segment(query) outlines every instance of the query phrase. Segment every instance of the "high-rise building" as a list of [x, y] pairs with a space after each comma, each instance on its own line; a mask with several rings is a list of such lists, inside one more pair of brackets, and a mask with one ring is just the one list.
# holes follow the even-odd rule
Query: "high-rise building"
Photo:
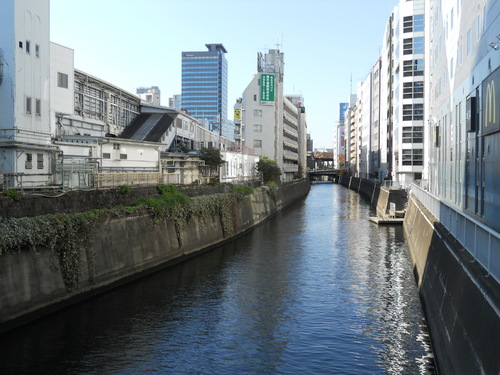
[[394, 94], [393, 99], [393, 155], [394, 179], [399, 181], [404, 187], [415, 180], [421, 180], [424, 172], [424, 166], [428, 163], [424, 163], [424, 133], [427, 123], [428, 112], [425, 108], [425, 87], [424, 83], [427, 73], [424, 69], [425, 61], [425, 28], [430, 26], [424, 24], [425, 0], [416, 0], [411, 2], [401, 2], [394, 10], [392, 24], [394, 49], [389, 50], [392, 54], [391, 58], [393, 62], [392, 90]]
[[230, 139], [234, 137], [234, 131], [227, 120], [228, 86], [228, 64], [225, 56], [226, 50], [222, 44], [206, 44], [208, 51], [202, 51], [182, 52], [182, 111], [186, 111], [190, 115], [207, 123], [210, 130]]

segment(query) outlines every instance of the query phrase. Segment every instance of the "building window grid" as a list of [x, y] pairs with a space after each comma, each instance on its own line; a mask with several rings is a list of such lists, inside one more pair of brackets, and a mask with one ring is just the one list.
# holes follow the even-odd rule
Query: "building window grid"
[[402, 152], [402, 165], [405, 166], [422, 166], [423, 164], [423, 150], [421, 149], [403, 149]]
[[423, 98], [424, 96], [424, 82], [422, 81], [416, 81], [412, 82], [404, 82], [403, 85], [403, 98], [405, 99], [418, 98]]
[[407, 60], [403, 61], [403, 76], [423, 76], [424, 74], [424, 59], [415, 59], [413, 60]]
[[403, 33], [414, 32], [419, 32], [424, 31], [424, 15], [411, 15], [413, 16], [408, 16], [403, 18]]
[[414, 37], [412, 38], [407, 38], [403, 39], [403, 53], [404, 55], [413, 54], [423, 54], [424, 52], [424, 37]]
[[421, 126], [403, 126], [402, 131], [402, 143], [423, 143], [423, 127]]
[[403, 104], [403, 121], [414, 121], [423, 120], [424, 109], [423, 108], [423, 104], [415, 103], [411, 103], [413, 104]]

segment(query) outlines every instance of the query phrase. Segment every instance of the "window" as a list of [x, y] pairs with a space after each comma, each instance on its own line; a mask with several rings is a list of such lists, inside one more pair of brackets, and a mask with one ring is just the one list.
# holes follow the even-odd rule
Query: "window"
[[481, 39], [480, 38], [481, 32], [481, 15], [478, 15], [477, 18], [477, 40]]
[[32, 169], [32, 154], [30, 153], [26, 153], [25, 169]]
[[424, 72], [424, 59], [416, 59], [414, 60], [409, 60], [403, 61], [403, 76], [423, 76]]
[[403, 33], [412, 32], [417, 32], [424, 31], [424, 15], [413, 15], [415, 16], [410, 16], [404, 17], [403, 22]]
[[483, 8], [482, 13], [483, 25], [482, 32], [484, 33], [486, 30], [486, 20], [487, 22], [486, 13], [487, 15], [486, 10], [486, 5], [484, 5]]
[[26, 53], [29, 54], [30, 54], [30, 41], [26, 40]]
[[457, 51], [457, 67], [461, 65], [463, 61], [463, 45], [461, 40], [460, 42]]
[[19, 41], [19, 48], [23, 48], [23, 42], [21, 41]]
[[254, 109], [254, 117], [262, 117], [262, 110], [258, 109]]
[[41, 103], [40, 99], [36, 99], [35, 102], [35, 114], [38, 116], [42, 115], [41, 114]]
[[37, 169], [43, 169], [44, 167], [44, 159], [43, 154], [38, 153], [37, 156]]
[[109, 159], [111, 158], [111, 154], [109, 153], [103, 153], [103, 159]]
[[404, 55], [411, 54], [423, 54], [424, 52], [424, 37], [415, 37], [413, 38], [407, 38], [403, 39], [403, 53]]
[[40, 53], [40, 45], [36, 44], [35, 47], [35, 53], [36, 57], [39, 57]]
[[26, 109], [26, 114], [31, 114], [32, 106], [31, 101], [32, 103], [32, 98], [30, 97], [26, 97], [26, 106], [25, 111]]
[[413, 103], [415, 104], [404, 104], [403, 107], [403, 121], [412, 121], [423, 120], [423, 104], [417, 104]]
[[262, 140], [254, 140], [253, 143], [253, 147], [256, 148], [262, 148]]
[[472, 40], [471, 29], [469, 29], [467, 33], [467, 56], [470, 55], [472, 47]]
[[253, 127], [254, 132], [257, 133], [261, 133], [262, 131], [262, 125], [258, 124], [255, 124]]
[[416, 54], [423, 54], [424, 52], [424, 37], [415, 37], [414, 40], [413, 46], [414, 50], [413, 53]]
[[403, 85], [403, 97], [404, 99], [415, 98], [423, 98], [424, 96], [424, 83], [423, 81], [420, 81], [416, 82], [404, 82]]
[[411, 166], [411, 165], [416, 166], [422, 166], [423, 164], [423, 150], [421, 149], [403, 149], [402, 152], [402, 165]]
[[68, 88], [68, 75], [63, 73], [58, 72], [57, 81], [58, 79], [57, 83], [58, 87], [64, 88]]
[[402, 142], [405, 143], [423, 143], [423, 127], [419, 126], [404, 126], [402, 130]]
[[126, 160], [127, 158], [127, 154], [120, 154], [120, 159], [122, 160]]

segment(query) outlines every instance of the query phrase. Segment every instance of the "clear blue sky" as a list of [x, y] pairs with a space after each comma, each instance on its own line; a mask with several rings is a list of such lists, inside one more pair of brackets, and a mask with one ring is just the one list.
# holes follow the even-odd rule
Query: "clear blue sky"
[[51, 0], [51, 41], [75, 50], [75, 67], [133, 93], [138, 86], [160, 86], [163, 105], [168, 105], [168, 98], [181, 92], [181, 51], [206, 51], [206, 43], [222, 43], [228, 51], [229, 79], [228, 114], [231, 120], [233, 106], [256, 72], [257, 53], [278, 47], [285, 55], [285, 94], [303, 94], [308, 120], [308, 131], [312, 136], [316, 148], [331, 148], [333, 144], [333, 128], [339, 116], [338, 103], [348, 101], [351, 88], [350, 79], [352, 73], [352, 92], [356, 92], [356, 83], [364, 79], [379, 56], [386, 24], [397, 1], [392, 0], [149, 0]]

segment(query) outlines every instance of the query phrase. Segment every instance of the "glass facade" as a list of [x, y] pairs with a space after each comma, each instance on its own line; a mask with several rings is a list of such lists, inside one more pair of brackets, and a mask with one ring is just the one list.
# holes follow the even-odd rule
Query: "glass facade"
[[[205, 44], [209, 51], [182, 52], [182, 110], [187, 111], [188, 114], [200, 120], [206, 120], [210, 130], [219, 134], [225, 137], [228, 130], [226, 125], [228, 106], [228, 65], [225, 56], [226, 51], [222, 44]], [[233, 138], [232, 133], [230, 138]]]

